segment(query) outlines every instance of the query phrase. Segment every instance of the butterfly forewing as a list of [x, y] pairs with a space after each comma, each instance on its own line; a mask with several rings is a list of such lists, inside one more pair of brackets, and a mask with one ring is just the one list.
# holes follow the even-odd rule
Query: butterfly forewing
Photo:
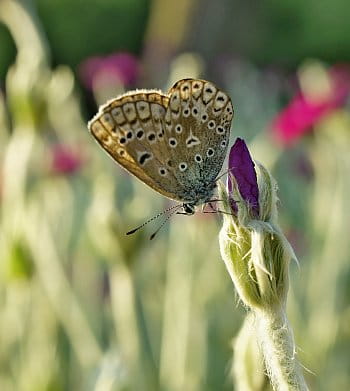
[[171, 172], [166, 169], [163, 156], [166, 155], [166, 149], [162, 147], [162, 139], [164, 132], [163, 123], [160, 119], [164, 117], [168, 98], [158, 92], [151, 92], [139, 93], [135, 91], [133, 94], [129, 93], [111, 101], [101, 107], [96, 116], [90, 121], [88, 126], [90, 131], [101, 146], [111, 157], [127, 170], [154, 189], [167, 197], [178, 200], [175, 188], [177, 183]]
[[197, 203], [193, 191], [198, 187], [203, 188], [205, 184], [214, 182], [221, 168], [226, 153], [233, 111], [231, 102], [228, 96], [212, 84], [203, 80], [185, 79], [176, 83], [166, 95], [154, 90], [132, 91], [103, 105], [97, 114], [89, 123], [89, 129], [97, 141], [115, 161], [158, 192], [170, 198], [181, 201]]

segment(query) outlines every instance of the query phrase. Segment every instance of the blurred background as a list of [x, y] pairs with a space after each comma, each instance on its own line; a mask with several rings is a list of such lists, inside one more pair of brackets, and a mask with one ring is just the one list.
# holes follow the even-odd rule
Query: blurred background
[[[350, 221], [349, 195], [350, 191], [350, 45], [349, 2], [345, 0], [265, 0], [253, 3], [242, 0], [49, 0], [0, 0], [0, 390], [238, 390], [232, 377], [233, 343], [246, 313], [235, 296], [233, 287], [219, 254], [218, 238], [221, 222], [217, 215], [175, 216], [151, 243], [148, 238], [157, 226], [151, 224], [129, 238], [124, 233], [170, 205], [168, 201], [122, 170], [96, 145], [85, 125], [104, 101], [132, 88], [161, 88], [164, 92], [178, 79], [186, 77], [209, 79], [229, 93], [235, 107], [231, 143], [238, 135], [247, 141], [253, 156], [271, 170], [279, 185], [281, 226], [295, 249], [301, 266], [292, 263], [288, 314], [294, 331], [299, 356], [306, 369], [307, 382], [313, 390], [350, 390], [350, 250], [349, 243]], [[264, 378], [250, 390], [269, 390]]]

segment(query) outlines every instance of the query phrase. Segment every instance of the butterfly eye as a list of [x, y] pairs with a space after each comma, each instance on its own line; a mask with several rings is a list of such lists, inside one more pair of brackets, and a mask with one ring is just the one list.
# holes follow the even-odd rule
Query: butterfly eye
[[184, 117], [188, 117], [190, 114], [190, 109], [189, 108], [185, 108], [183, 111], [183, 115]]
[[165, 168], [161, 167], [160, 167], [158, 171], [161, 176], [166, 176], [167, 172], [167, 170]]
[[201, 118], [201, 119], [203, 123], [207, 121], [208, 117], [208, 115], [207, 114], [203, 114]]
[[183, 162], [179, 164], [179, 168], [181, 172], [184, 172], [187, 168], [187, 166], [188, 168], [187, 163]]
[[214, 154], [214, 150], [211, 148], [210, 147], [207, 151], [207, 153], [206, 153], [208, 157], [212, 157]]
[[169, 138], [169, 145], [173, 148], [175, 148], [177, 145], [177, 140], [174, 138]]
[[141, 129], [137, 131], [136, 136], [137, 138], [141, 140], [142, 138], [143, 140], [144, 135], [144, 131]]
[[212, 120], [208, 122], [208, 127], [209, 129], [213, 129], [215, 126], [215, 122], [216, 121]]
[[183, 127], [182, 129], [182, 125], [178, 124], [179, 125], [176, 125], [175, 129], [176, 133], [180, 133], [178, 134], [182, 133]]
[[225, 133], [225, 130], [222, 126], [218, 126], [216, 129], [216, 131], [219, 135], [223, 135], [221, 134]]
[[202, 158], [200, 154], [196, 154], [194, 158], [194, 159], [197, 163], [201, 163], [202, 162]]
[[150, 143], [154, 143], [156, 141], [156, 137], [154, 132], [149, 132], [147, 136], [147, 138]]

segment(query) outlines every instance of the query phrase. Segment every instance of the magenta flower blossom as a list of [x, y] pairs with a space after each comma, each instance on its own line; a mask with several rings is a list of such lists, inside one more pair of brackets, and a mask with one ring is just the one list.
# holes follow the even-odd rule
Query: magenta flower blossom
[[56, 144], [58, 145], [53, 146], [51, 150], [51, 172], [58, 174], [73, 174], [80, 169], [83, 163], [82, 157], [78, 150], [74, 150], [73, 148], [66, 145], [60, 144]]
[[233, 190], [232, 178], [236, 182], [237, 188], [242, 198], [248, 205], [255, 218], [259, 216], [259, 190], [257, 182], [257, 177], [255, 169], [255, 165], [252, 159], [246, 144], [244, 140], [238, 138], [230, 150], [229, 159], [229, 172], [227, 184], [227, 189], [230, 196], [232, 210], [237, 215], [239, 204], [232, 198]]
[[328, 74], [331, 85], [330, 93], [325, 97], [315, 100], [311, 100], [300, 91], [296, 95], [285, 109], [282, 110], [273, 121], [272, 128], [274, 134], [278, 141], [285, 145], [290, 145], [298, 139], [320, 121], [326, 115], [345, 103], [350, 94], [350, 68], [339, 65], [329, 69]]
[[103, 57], [91, 57], [80, 64], [79, 73], [83, 83], [87, 89], [92, 90], [96, 80], [103, 78], [119, 84], [126, 85], [132, 84], [136, 81], [139, 71], [139, 65], [136, 57], [128, 53], [116, 53]]

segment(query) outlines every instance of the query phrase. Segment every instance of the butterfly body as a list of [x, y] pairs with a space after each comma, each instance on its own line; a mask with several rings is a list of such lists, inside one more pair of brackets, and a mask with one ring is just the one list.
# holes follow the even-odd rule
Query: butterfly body
[[101, 106], [98, 113], [88, 124], [88, 128], [97, 141], [108, 154], [124, 168], [155, 190], [166, 197], [182, 202], [185, 214], [194, 214], [195, 207], [212, 199], [216, 185], [215, 181], [220, 171], [226, 154], [233, 111], [232, 103], [229, 96], [208, 81], [195, 79], [184, 79], [179, 81], [165, 94], [155, 90], [132, 91], [112, 100]]

